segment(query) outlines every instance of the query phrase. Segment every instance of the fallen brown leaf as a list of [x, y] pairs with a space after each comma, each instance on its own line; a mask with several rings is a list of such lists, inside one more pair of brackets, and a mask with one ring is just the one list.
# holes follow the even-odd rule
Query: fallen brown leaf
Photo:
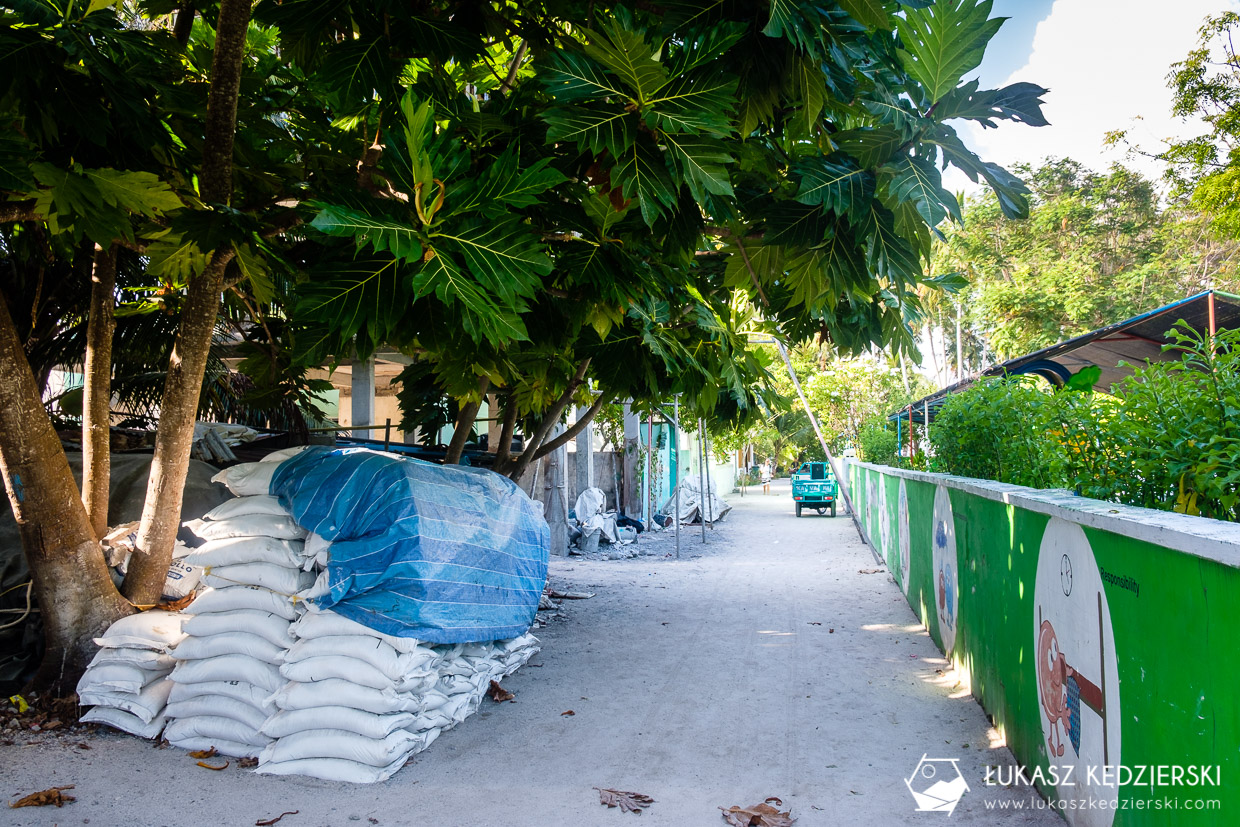
[[870, 574], [879, 573], [884, 570], [880, 568], [876, 568], [874, 569], [862, 569], [857, 572], [860, 574]]
[[188, 753], [189, 757], [197, 759], [207, 759], [217, 755], [217, 750], [213, 747], [208, 748], [210, 749], [193, 751]]
[[255, 823], [256, 827], [270, 827], [278, 822], [287, 815], [294, 815], [299, 813], [299, 811], [287, 811], [278, 816], [268, 820], [257, 820]]
[[495, 680], [491, 680], [487, 692], [487, 696], [496, 703], [513, 700], [515, 698], [514, 694], [502, 688], [500, 684]]
[[[789, 812], [780, 812], [778, 807], [782, 806], [782, 800], [776, 797], [769, 797], [763, 802], [747, 808], [736, 806], [727, 809], [720, 807], [724, 820], [733, 827], [790, 827], [796, 820]], [[770, 806], [772, 801], [776, 806]]]
[[45, 731], [55, 729], [63, 725], [60, 720], [52, 720], [43, 724], [41, 728]]
[[74, 801], [75, 797], [63, 794], [64, 790], [74, 789], [74, 785], [55, 787], [30, 794], [9, 805], [12, 808], [54, 805], [60, 808], [64, 803]]
[[197, 762], [197, 766], [210, 770], [217, 771], [221, 771], [225, 769], [230, 765], [230, 761], [225, 761], [223, 765], [217, 766], [209, 764], [204, 761]]
[[561, 713], [561, 716], [564, 717], [571, 716], [575, 716], [575, 711], [571, 710], [567, 710], [567, 711]]
[[196, 597], [195, 593], [191, 593], [182, 598], [165, 602], [158, 604], [155, 608], [159, 610], [178, 612], [190, 605]]
[[237, 764], [238, 768], [253, 768], [258, 766], [258, 759], [254, 757], [245, 757], [238, 759]]
[[654, 799], [649, 796], [640, 793], [593, 787], [600, 793], [600, 804], [612, 808], [618, 807], [624, 812], [632, 812], [641, 815], [643, 809], [654, 803]]

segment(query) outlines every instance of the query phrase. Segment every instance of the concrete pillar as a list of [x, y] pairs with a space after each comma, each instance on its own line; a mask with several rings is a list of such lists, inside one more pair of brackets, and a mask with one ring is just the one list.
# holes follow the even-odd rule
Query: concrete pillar
[[[552, 555], [568, 556], [568, 522], [567, 483], [565, 469], [567, 462], [567, 446], [564, 445], [545, 456], [546, 468], [544, 482], [544, 504], [545, 516], [550, 528], [550, 551]], [[553, 439], [563, 433], [564, 429], [563, 425], [556, 425], [547, 439]]]
[[[366, 426], [375, 424], [375, 361], [373, 357], [363, 361], [354, 358], [351, 367], [351, 425], [356, 426]], [[351, 432], [355, 438], [367, 438], [372, 436], [372, 430], [359, 428]]]
[[622, 501], [624, 514], [634, 518], [640, 518], [642, 507], [641, 487], [639, 483], [640, 455], [641, 448], [640, 437], [641, 420], [639, 416], [631, 411], [631, 403], [625, 402], [623, 408], [623, 429], [624, 435], [623, 456]]
[[497, 394], [488, 394], [486, 398], [487, 419], [491, 420], [487, 422], [488, 453], [497, 453], [499, 446], [499, 441], [503, 423]]
[[[580, 431], [576, 438], [575, 477], [575, 495], [578, 496], [589, 487], [596, 487], [593, 444], [594, 426], [592, 421]], [[588, 408], [577, 408], [576, 414], [579, 419], [584, 416]]]

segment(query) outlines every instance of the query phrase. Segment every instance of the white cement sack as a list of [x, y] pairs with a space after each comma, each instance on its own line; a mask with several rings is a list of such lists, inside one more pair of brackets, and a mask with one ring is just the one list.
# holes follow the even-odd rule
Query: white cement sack
[[250, 563], [268, 563], [291, 568], [302, 568], [303, 560], [298, 541], [268, 537], [235, 537], [211, 541], [193, 550], [185, 557], [185, 561], [194, 565], [219, 567]]
[[163, 674], [154, 674], [130, 664], [120, 663], [104, 663], [89, 668], [84, 672], [77, 685], [78, 694], [86, 692], [114, 692], [136, 695], [153, 679], [163, 679]]
[[165, 709], [164, 714], [173, 719], [195, 718], [204, 716], [211, 717], [229, 718], [245, 725], [257, 733], [268, 717], [268, 713], [240, 700], [216, 695], [201, 695], [184, 701], [170, 701]]
[[343, 679], [326, 679], [315, 683], [288, 682], [271, 697], [275, 704], [280, 710], [292, 710], [331, 706], [345, 706], [378, 714], [398, 712], [419, 712], [421, 704], [420, 699], [413, 695], [398, 693], [393, 689], [382, 690], [359, 685]]
[[574, 512], [579, 523], [584, 523], [597, 514], [601, 514], [605, 508], [605, 494], [601, 489], [594, 487], [583, 490], [575, 502]]
[[283, 648], [259, 636], [242, 632], [230, 632], [205, 636], [189, 636], [173, 650], [172, 657], [176, 660], [195, 660], [230, 654], [246, 655], [269, 664], [277, 665], [282, 662], [284, 652]]
[[232, 611], [197, 615], [187, 622], [184, 627], [187, 633], [195, 637], [205, 637], [213, 635], [233, 633], [244, 633], [258, 636], [282, 648], [290, 646], [295, 642], [290, 633], [290, 622], [280, 615], [265, 611], [243, 609]]
[[448, 702], [449, 696], [437, 690], [429, 690], [421, 696], [423, 712], [438, 709]]
[[181, 702], [204, 696], [218, 696], [237, 700], [270, 714], [276, 710], [270, 699], [270, 691], [246, 682], [233, 680], [234, 681], [207, 681], [195, 683], [174, 683], [168, 698], [168, 703]]
[[288, 459], [306, 450], [309, 446], [296, 446], [275, 451], [263, 457], [259, 462], [266, 463], [278, 463]]
[[197, 537], [207, 541], [243, 537], [269, 537], [294, 540], [302, 539], [309, 533], [297, 524], [289, 514], [278, 516], [262, 514], [250, 514], [217, 521], [193, 520], [184, 523]]
[[[331, 587], [330, 582], [330, 572], [325, 570], [318, 573], [312, 584], [303, 590], [297, 593], [297, 597], [304, 600], [312, 600], [327, 595], [330, 591]], [[304, 569], [307, 571], [313, 569], [313, 566]]]
[[316, 657], [331, 656], [345, 656], [364, 661], [395, 681], [415, 671], [433, 672], [440, 658], [429, 648], [419, 647], [413, 652], [399, 653], [389, 644], [377, 638], [358, 635], [343, 636], [331, 636], [297, 641], [284, 655], [284, 661], [290, 663]]
[[328, 706], [311, 708], [281, 711], [267, 719], [260, 729], [262, 733], [278, 739], [308, 730], [330, 729], [348, 731], [367, 738], [384, 738], [396, 730], [408, 728], [416, 718], [414, 714], [405, 712], [385, 714], [378, 714], [341, 706]]
[[316, 557], [330, 549], [331, 542], [316, 533], [312, 532], [305, 538], [303, 552], [304, 556], [309, 557]]
[[432, 730], [436, 731], [450, 728], [454, 725], [452, 717], [444, 712], [444, 708], [440, 707], [419, 714], [410, 729], [416, 733], [420, 733]]
[[256, 773], [279, 775], [303, 775], [330, 781], [354, 783], [377, 783], [387, 780], [404, 765], [408, 756], [402, 756], [385, 768], [377, 768], [344, 759], [322, 758], [303, 759], [284, 762], [269, 762], [262, 764], [256, 769]]
[[351, 657], [337, 655], [321, 656], [283, 664], [279, 668], [280, 674], [289, 680], [308, 683], [329, 679], [339, 679], [375, 689], [395, 689], [395, 682], [380, 671], [364, 661]]
[[263, 587], [279, 594], [291, 596], [303, 591], [314, 582], [314, 575], [294, 568], [288, 568], [268, 563], [249, 563], [216, 567], [207, 567], [204, 571], [203, 580], [207, 585], [218, 588], [239, 585], [253, 585]]
[[188, 563], [182, 559], [173, 559], [169, 566], [162, 592], [163, 597], [170, 600], [178, 600], [187, 596], [196, 588], [200, 581], [203, 571], [201, 567]]
[[221, 521], [243, 516], [258, 515], [266, 515], [278, 517], [286, 517], [290, 514], [280, 503], [277, 497], [265, 494], [254, 496], [238, 497], [224, 502], [204, 515], [202, 519], [209, 521]]
[[104, 724], [114, 728], [143, 738], [152, 739], [156, 738], [164, 728], [167, 722], [166, 716], [161, 713], [148, 722], [143, 721], [140, 717], [120, 709], [102, 706], [95, 706], [79, 718], [83, 722]]
[[93, 639], [97, 645], [107, 648], [127, 647], [148, 649], [165, 652], [183, 638], [182, 625], [187, 618], [184, 614], [158, 610], [151, 610], [124, 617], [112, 624], [102, 637]]
[[165, 673], [175, 666], [176, 660], [169, 655], [165, 653], [149, 649], [126, 648], [103, 648], [99, 650], [89, 664], [88, 668], [105, 663], [120, 663], [132, 666], [150, 672], [156, 672]]
[[83, 706], [101, 706], [117, 708], [128, 712], [149, 723], [164, 710], [173, 683], [164, 677], [146, 685], [139, 694], [102, 691], [79, 691], [79, 703]]
[[235, 496], [269, 495], [271, 480], [279, 466], [278, 460], [272, 462], [242, 463], [221, 471], [212, 477], [210, 481], [224, 484]]
[[415, 651], [421, 642], [412, 638], [405, 638], [389, 635], [379, 632], [329, 610], [312, 611], [306, 613], [293, 627], [291, 631], [299, 639], [310, 639], [331, 636], [354, 635], [363, 635], [376, 638], [390, 645], [399, 652], [408, 653]]
[[236, 742], [222, 738], [193, 736], [182, 736], [175, 740], [167, 739], [175, 746], [188, 751], [203, 751], [213, 749], [220, 755], [232, 758], [257, 758], [264, 746]]
[[171, 680], [178, 683], [194, 683], [208, 681], [229, 681], [236, 680], [252, 684], [275, 692], [283, 683], [278, 670], [272, 665], [244, 655], [230, 654], [199, 660], [182, 661], [175, 667], [170, 676]]
[[224, 588], [209, 589], [203, 592], [194, 600], [186, 610], [188, 614], [197, 615], [230, 612], [237, 610], [254, 610], [275, 614], [289, 621], [295, 620], [299, 613], [296, 605], [285, 596], [257, 586], [231, 586]]
[[266, 747], [260, 757], [260, 763], [273, 762], [283, 762], [313, 758], [331, 758], [347, 760], [378, 768], [384, 767], [421, 749], [426, 739], [402, 730], [398, 730], [380, 739], [364, 737], [351, 732], [328, 729], [305, 730], [279, 739]]
[[188, 718], [179, 718], [169, 723], [165, 730], [164, 737], [174, 745], [181, 746], [181, 740], [195, 737], [228, 741], [259, 747], [266, 746], [271, 740], [246, 724], [230, 718], [214, 716], [199, 716]]

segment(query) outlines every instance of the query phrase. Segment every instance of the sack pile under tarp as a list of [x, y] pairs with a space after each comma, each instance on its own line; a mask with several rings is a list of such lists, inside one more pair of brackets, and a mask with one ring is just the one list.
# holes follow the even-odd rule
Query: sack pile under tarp
[[[288, 451], [271, 456], [276, 461], [235, 466], [217, 476], [238, 496], [190, 526], [206, 543], [184, 559], [202, 570], [206, 586], [184, 613], [148, 612], [118, 621], [102, 640], [113, 639], [83, 678], [83, 702], [102, 704], [84, 717], [147, 737], [163, 736], [177, 747], [259, 759], [258, 771], [363, 783], [386, 780], [411, 756], [478, 709], [490, 683], [518, 669], [538, 650], [536, 638], [524, 633], [499, 639], [439, 643], [385, 632], [352, 620], [339, 611], [356, 594], [348, 589], [331, 610], [317, 604], [329, 599], [339, 551], [354, 590], [364, 581], [419, 605], [428, 594], [443, 602], [443, 592], [418, 587], [403, 563], [413, 549], [440, 551], [454, 565], [479, 571], [479, 589], [490, 590], [514, 565], [494, 562], [526, 537], [491, 520], [481, 535], [473, 525], [449, 556], [442, 526], [431, 532], [439, 541], [420, 545], [411, 520], [425, 525], [462, 516], [443, 507], [444, 491], [421, 497], [391, 519], [407, 521], [396, 537], [375, 528], [385, 524], [375, 513], [401, 500], [390, 497], [377, 507], [373, 488], [361, 483], [362, 476], [389, 494], [405, 480], [409, 489], [452, 486], [452, 474], [384, 474], [382, 467], [408, 462], [372, 452]], [[336, 487], [317, 526], [336, 538], [334, 542], [298, 523], [279, 498], [266, 493], [278, 476], [297, 502], [315, 492], [292, 481], [289, 464], [309, 474], [315, 466], [307, 457], [320, 457], [328, 471], [317, 478]], [[406, 606], [397, 628], [433, 628], [447, 617], [459, 620], [446, 634], [492, 629], [494, 620], [522, 616], [493, 610], [507, 593], [490, 592], [493, 601], [475, 612], [461, 603], [452, 612], [437, 606], [426, 625]], [[369, 531], [377, 543], [399, 547], [382, 556], [404, 579], [373, 571], [367, 579], [356, 562], [362, 542], [351, 531]], [[124, 644], [152, 653], [152, 679], [129, 668], [119, 678], [106, 669], [105, 653]], [[545, 581], [547, 542], [544, 522], [540, 549], [520, 559], [542, 558], [538, 595]], [[510, 502], [475, 507], [492, 515], [525, 511]], [[471, 474], [466, 486], [477, 501], [488, 495]], [[365, 453], [364, 462], [332, 462], [340, 454]], [[301, 512], [316, 521], [313, 502]], [[361, 616], [372, 621], [379, 616], [367, 609]], [[337, 472], [346, 472], [354, 484], [343, 482]]]
[[708, 498], [703, 498], [701, 486], [698, 480], [687, 475], [680, 480], [675, 489], [660, 509], [660, 513], [675, 519], [678, 497], [679, 499], [679, 517], [681, 525], [696, 523], [704, 520], [708, 523], [722, 521], [733, 507], [716, 494], [713, 483], [708, 480], [707, 487]]

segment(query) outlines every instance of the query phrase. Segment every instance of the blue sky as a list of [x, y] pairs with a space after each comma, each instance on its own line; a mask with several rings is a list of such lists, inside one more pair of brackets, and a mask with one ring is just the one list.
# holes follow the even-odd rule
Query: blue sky
[[[1171, 98], [1164, 81], [1172, 63], [1182, 59], [1197, 42], [1197, 31], [1206, 17], [1228, 9], [1240, 10], [1239, 0], [995, 0], [991, 15], [1009, 18], [988, 48], [986, 57], [976, 73], [986, 87], [999, 87], [1015, 81], [1030, 81], [1050, 89], [1044, 110], [1051, 126], [1038, 128], [1006, 123], [988, 131], [971, 124], [956, 124], [964, 141], [986, 160], [1008, 165], [1020, 162], [1035, 164], [1048, 156], [1069, 156], [1096, 170], [1105, 171], [1112, 163], [1123, 162], [1154, 178], [1162, 171], [1152, 162], [1124, 157], [1124, 152], [1103, 146], [1103, 137], [1108, 130], [1127, 129], [1142, 146], [1157, 150], [1163, 138], [1200, 133], [1199, 124], [1178, 122], [1170, 117]], [[945, 174], [945, 182], [951, 189], [973, 191], [977, 187], [956, 173]]]

